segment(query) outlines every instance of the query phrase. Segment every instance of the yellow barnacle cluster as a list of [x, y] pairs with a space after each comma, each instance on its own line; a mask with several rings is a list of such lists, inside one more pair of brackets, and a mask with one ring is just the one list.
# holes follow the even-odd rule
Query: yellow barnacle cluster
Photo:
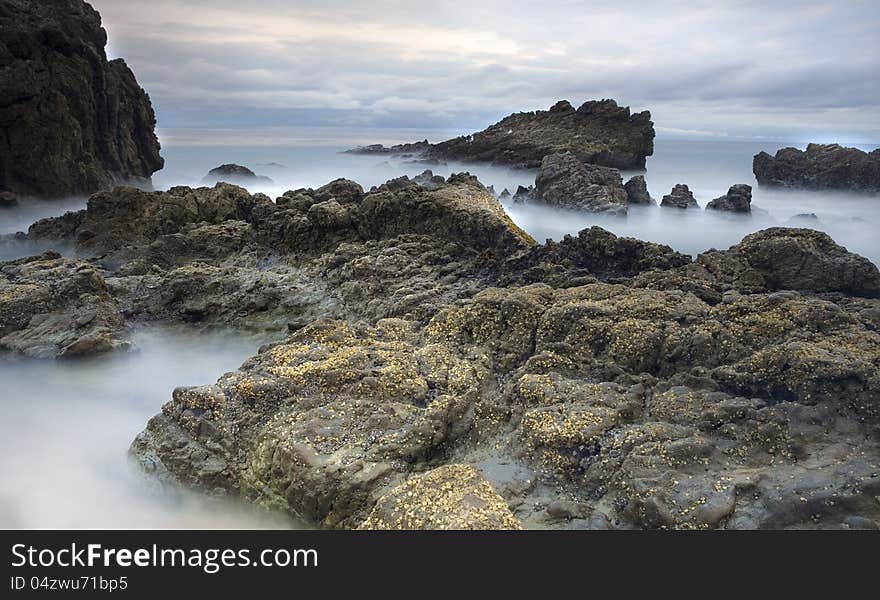
[[550, 408], [540, 408], [526, 412], [522, 420], [522, 428], [524, 436], [535, 446], [544, 446], [554, 448], [572, 448], [592, 442], [616, 423], [617, 417], [616, 411], [601, 407], [582, 407], [572, 408], [555, 406]]
[[368, 517], [360, 524], [360, 529], [452, 529], [457, 530], [496, 529], [522, 529], [521, 525], [512, 514], [506, 503], [476, 469], [469, 465], [451, 464], [414, 476], [386, 493], [377, 503]]

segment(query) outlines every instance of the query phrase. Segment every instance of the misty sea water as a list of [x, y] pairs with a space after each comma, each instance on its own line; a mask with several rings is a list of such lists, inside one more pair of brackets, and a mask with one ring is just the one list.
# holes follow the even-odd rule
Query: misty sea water
[[[874, 233], [880, 222], [880, 196], [840, 192], [768, 189], [758, 187], [752, 172], [752, 156], [763, 150], [772, 153], [786, 146], [801, 147], [805, 144], [760, 140], [694, 139], [657, 138], [654, 155], [648, 159], [645, 175], [649, 191], [658, 202], [675, 184], [684, 183], [690, 187], [701, 207], [726, 192], [732, 184], [745, 183], [753, 185], [753, 215], [742, 216], [706, 211], [661, 210], [655, 207], [632, 209], [626, 218], [504, 203], [513, 220], [540, 241], [559, 238], [597, 224], [617, 234], [670, 245], [678, 251], [694, 255], [711, 248], [723, 249], [737, 243], [747, 234], [771, 226], [807, 226], [828, 232], [838, 243], [880, 264], [880, 238]], [[390, 144], [420, 140], [439, 141], [465, 132], [377, 129], [339, 132], [325, 129], [253, 133], [218, 131], [165, 132], [162, 137], [166, 167], [153, 178], [158, 190], [177, 185], [198, 185], [208, 170], [224, 163], [238, 163], [272, 179], [274, 184], [255, 184], [249, 191], [266, 193], [273, 198], [292, 188], [320, 186], [338, 177], [353, 179], [366, 189], [401, 175], [414, 176], [429, 168], [436, 174], [447, 176], [453, 172], [468, 171], [500, 193], [505, 187], [513, 193], [518, 185], [533, 185], [536, 172], [479, 164], [426, 164], [384, 155], [360, 155], [343, 153], [346, 149], [369, 143]], [[801, 214], [815, 215], [817, 219], [791, 219]], [[623, 172], [624, 179], [638, 173]], [[878, 146], [859, 146], [869, 151]]]
[[[128, 445], [179, 385], [212, 384], [221, 373], [234, 369], [257, 349], [258, 342], [236, 333], [199, 334], [153, 328], [137, 335], [138, 353], [71, 363], [7, 359], [0, 361], [3, 418], [0, 422], [0, 466], [6, 476], [0, 486], [0, 527], [183, 527], [290, 527], [298, 524], [232, 503], [220, 503], [175, 489], [157, 488], [127, 460]], [[753, 154], [796, 144], [766, 141], [658, 139], [644, 174], [651, 194], [657, 201], [677, 183], [687, 183], [702, 207], [737, 182], [753, 185], [753, 216], [739, 216], [700, 210], [683, 211], [653, 207], [634, 208], [626, 218], [560, 211], [544, 207], [504, 204], [514, 221], [539, 240], [559, 238], [597, 224], [615, 233], [661, 243], [693, 255], [711, 248], [728, 248], [747, 234], [767, 227], [793, 224], [825, 230], [840, 244], [880, 264], [880, 195], [759, 189], [750, 168]], [[342, 151], [361, 144], [444, 140], [462, 131], [348, 130], [339, 129], [251, 130], [161, 130], [166, 167], [154, 175], [154, 187], [161, 190], [177, 185], [198, 186], [208, 170], [225, 163], [239, 163], [274, 181], [249, 187], [275, 198], [288, 189], [319, 186], [339, 177], [354, 179], [366, 189], [403, 174], [413, 176], [428, 168], [441, 175], [468, 170], [497, 191], [534, 183], [535, 172], [484, 165], [441, 164], [429, 165], [388, 156], [347, 154]], [[37, 219], [85, 207], [86, 197], [51, 202], [23, 201], [20, 207], [0, 212], [0, 234], [21, 231]], [[43, 246], [8, 242], [0, 245], [0, 261], [44, 250]], [[798, 214], [815, 214], [815, 219], [791, 221]]]

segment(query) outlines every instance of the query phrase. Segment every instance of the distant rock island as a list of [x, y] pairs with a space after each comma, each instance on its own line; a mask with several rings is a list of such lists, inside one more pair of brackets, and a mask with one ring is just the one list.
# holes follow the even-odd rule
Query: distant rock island
[[871, 192], [880, 192], [880, 148], [868, 153], [856, 148], [844, 147], [837, 144], [809, 144], [805, 151], [789, 147], [778, 150], [774, 157], [764, 151], [756, 155], [753, 160], [753, 170], [759, 185], [811, 189], [834, 189]]
[[654, 126], [648, 111], [632, 114], [629, 107], [621, 107], [613, 100], [587, 101], [576, 109], [567, 101], [562, 100], [546, 111], [524, 112], [513, 114], [480, 132], [434, 144], [425, 141], [394, 146], [371, 145], [349, 150], [353, 153], [415, 155], [428, 159], [470, 162], [488, 162], [522, 168], [539, 168], [546, 155], [571, 152], [580, 162], [622, 169], [644, 169], [647, 156], [653, 155]]
[[212, 185], [219, 182], [231, 183], [245, 185], [249, 183], [273, 183], [272, 179], [267, 177], [258, 175], [248, 168], [237, 164], [223, 164], [209, 171], [207, 175], [203, 178], [202, 183], [206, 185]]
[[0, 190], [24, 196], [56, 197], [91, 193], [125, 181], [148, 186], [152, 174], [163, 167], [159, 143], [154, 132], [155, 116], [148, 95], [138, 84], [133, 73], [122, 59], [108, 60], [104, 49], [108, 38], [98, 13], [83, 0], [55, 0], [51, 2], [35, 2], [23, 0], [4, 0], [0, 5], [0, 124]]

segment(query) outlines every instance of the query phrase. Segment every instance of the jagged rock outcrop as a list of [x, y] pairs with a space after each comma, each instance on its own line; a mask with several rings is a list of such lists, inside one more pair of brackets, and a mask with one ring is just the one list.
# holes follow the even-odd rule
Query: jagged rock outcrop
[[754, 156], [753, 163], [753, 170], [759, 185], [812, 189], [832, 189], [871, 192], [880, 192], [880, 148], [868, 153], [856, 148], [843, 147], [837, 144], [809, 144], [805, 151], [794, 148], [779, 149], [773, 157], [764, 151]]
[[209, 171], [207, 175], [203, 178], [202, 183], [208, 185], [213, 185], [220, 182], [244, 185], [255, 183], [273, 183], [271, 178], [263, 176], [259, 176], [247, 167], [235, 164], [223, 164]]
[[627, 196], [627, 203], [630, 205], [655, 205], [656, 203], [653, 198], [649, 194], [644, 176], [638, 175], [630, 178], [624, 185]]
[[[625, 215], [627, 211], [627, 195], [619, 172], [615, 169], [586, 164], [577, 159], [574, 154], [567, 152], [563, 154], [552, 154], [545, 156], [535, 180], [535, 185], [529, 196], [527, 201], [565, 209]], [[527, 200], [518, 192], [517, 197], [520, 201]]]
[[165, 192], [146, 192], [128, 187], [92, 195], [86, 210], [35, 223], [28, 234], [31, 241], [74, 244], [76, 253], [107, 270], [107, 284], [128, 318], [239, 326], [258, 330], [285, 331], [289, 324], [307, 322], [321, 316], [375, 319], [390, 316], [426, 318], [440, 306], [477, 292], [507, 259], [531, 248], [535, 242], [511, 222], [496, 199], [473, 177], [463, 174], [444, 179], [424, 174], [414, 180], [399, 178], [366, 193], [357, 183], [341, 179], [320, 188], [290, 191], [274, 203], [267, 197], [226, 183], [210, 188], [175, 187]]
[[[783, 290], [806, 290], [820, 292], [840, 292], [855, 296], [880, 297], [880, 275], [876, 266], [864, 257], [849, 252], [824, 232], [807, 229], [771, 228], [746, 236], [741, 242], [724, 253], [724, 259], [714, 262], [708, 253], [703, 255], [705, 264], [724, 280], [736, 282], [742, 290], [755, 289], [755, 285], [759, 280], [746, 270], [740, 271], [739, 264], [743, 258], [751, 269], [759, 274], [760, 284], [756, 289]], [[747, 283], [750, 279], [756, 283]]]
[[714, 210], [745, 214], [751, 214], [752, 187], [746, 184], [737, 184], [730, 187], [726, 195], [722, 196], [711, 201], [706, 206], [706, 210]]
[[0, 189], [28, 196], [55, 197], [90, 193], [125, 181], [149, 185], [150, 175], [164, 166], [155, 132], [155, 116], [148, 97], [122, 58], [108, 61], [105, 52], [107, 38], [98, 13], [83, 0], [58, 0], [35, 2], [24, 0], [3, 0], [0, 4]]
[[649, 111], [632, 114], [629, 107], [621, 107], [613, 100], [588, 101], [576, 109], [567, 101], [562, 100], [546, 111], [515, 113], [482, 131], [435, 144], [424, 142], [391, 147], [376, 145], [355, 149], [350, 152], [364, 153], [417, 154], [429, 159], [471, 162], [488, 162], [524, 168], [538, 168], [546, 155], [571, 152], [580, 162], [624, 169], [645, 168], [646, 157], [653, 154], [654, 127]]
[[689, 188], [686, 184], [676, 184], [668, 195], [663, 196], [660, 206], [666, 208], [676, 208], [680, 209], [699, 208], [698, 204]]

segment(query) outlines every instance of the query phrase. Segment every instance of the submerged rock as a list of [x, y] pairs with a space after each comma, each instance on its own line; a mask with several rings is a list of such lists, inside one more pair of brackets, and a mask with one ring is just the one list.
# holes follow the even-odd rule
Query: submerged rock
[[18, 205], [18, 199], [16, 195], [10, 192], [0, 192], [0, 209], [12, 208]]
[[809, 227], [812, 225], [818, 225], [822, 222], [815, 213], [801, 213], [791, 217], [787, 223], [793, 227]]
[[56, 197], [90, 193], [125, 181], [149, 186], [151, 174], [164, 166], [155, 132], [155, 118], [149, 97], [140, 87], [123, 59], [108, 61], [105, 52], [107, 36], [98, 13], [83, 0], [58, 0], [51, 2], [32, 2], [13, 0], [4, 2], [0, 15], [0, 54], [3, 66], [0, 70], [0, 120], [4, 125], [0, 140], [4, 165], [0, 172], [0, 189], [23, 195]]
[[880, 191], [880, 148], [868, 153], [856, 148], [843, 147], [837, 144], [809, 144], [805, 151], [794, 148], [784, 148], [777, 151], [774, 157], [763, 151], [755, 156], [753, 162], [753, 170], [759, 185], [814, 189], [832, 189], [873, 192]]
[[663, 196], [660, 206], [682, 209], [699, 208], [699, 206], [688, 186], [684, 184], [676, 184], [672, 189], [670, 194]]
[[545, 155], [535, 181], [535, 188], [529, 199], [533, 202], [567, 209], [616, 214], [627, 214], [627, 194], [618, 170], [581, 163], [571, 152], [563, 154]]
[[522, 204], [531, 201], [534, 195], [535, 190], [533, 186], [526, 187], [521, 185], [519, 185], [512, 198], [513, 202], [518, 204]]
[[247, 167], [235, 164], [225, 164], [210, 170], [207, 175], [203, 178], [202, 183], [208, 185], [212, 185], [220, 182], [238, 184], [245, 184], [257, 182], [264, 183], [274, 183], [270, 178], [263, 176], [259, 176]]
[[390, 147], [375, 145], [355, 149], [350, 152], [374, 154], [418, 154], [430, 159], [470, 162], [489, 162], [524, 168], [538, 168], [546, 155], [570, 152], [581, 162], [624, 169], [645, 167], [646, 157], [653, 154], [654, 127], [649, 111], [632, 114], [629, 107], [621, 107], [613, 100], [588, 101], [576, 109], [567, 101], [562, 100], [546, 111], [515, 113], [482, 131], [431, 145], [427, 141]]
[[751, 214], [752, 210], [751, 204], [752, 196], [752, 187], [746, 184], [737, 184], [730, 187], [726, 195], [722, 196], [711, 201], [706, 206], [706, 210], [714, 210], [745, 214]]
[[655, 205], [656, 203], [653, 198], [649, 194], [644, 176], [638, 175], [629, 179], [624, 185], [627, 196], [627, 203], [630, 205]]

